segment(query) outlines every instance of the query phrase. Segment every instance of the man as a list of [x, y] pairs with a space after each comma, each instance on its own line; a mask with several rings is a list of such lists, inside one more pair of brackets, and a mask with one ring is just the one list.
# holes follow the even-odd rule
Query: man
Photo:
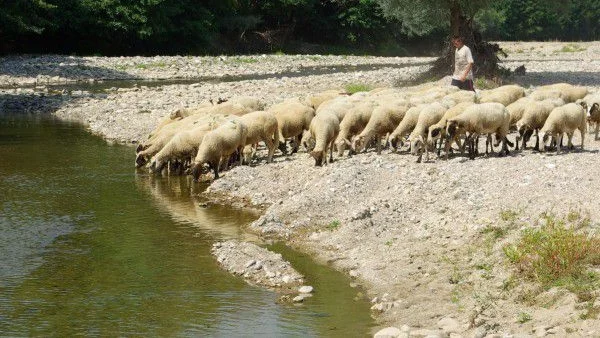
[[451, 85], [456, 86], [462, 90], [474, 91], [473, 80], [473, 74], [472, 69], [474, 62], [470, 48], [465, 45], [461, 36], [454, 36], [452, 39], [452, 43], [456, 49], [455, 54], [454, 70]]

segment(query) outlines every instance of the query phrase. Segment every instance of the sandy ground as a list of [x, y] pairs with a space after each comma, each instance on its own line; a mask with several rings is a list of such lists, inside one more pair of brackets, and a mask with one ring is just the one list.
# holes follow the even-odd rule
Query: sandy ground
[[[413, 336], [432, 334], [447, 336], [555, 335], [600, 336], [600, 320], [580, 318], [587, 308], [600, 305], [579, 301], [571, 294], [561, 289], [539, 290], [532, 284], [524, 282], [510, 283], [513, 272], [502, 251], [503, 245], [516, 241], [521, 229], [538, 223], [542, 212], [551, 211], [561, 217], [572, 211], [591, 218], [590, 230], [598, 230], [599, 210], [595, 197], [600, 188], [599, 143], [588, 136], [584, 151], [577, 150], [559, 155], [530, 151], [514, 152], [508, 157], [480, 157], [473, 161], [461, 157], [418, 164], [410, 154], [385, 152], [379, 156], [371, 152], [338, 160], [327, 167], [317, 168], [307, 154], [301, 153], [288, 157], [277, 157], [275, 163], [233, 168], [212, 184], [207, 194], [222, 193], [265, 206], [264, 214], [250, 228], [265, 237], [284, 238], [292, 245], [345, 272], [365, 287], [373, 301], [373, 310], [382, 325], [404, 327]], [[405, 68], [388, 67], [388, 60], [382, 60], [380, 69], [337, 72], [319, 75], [280, 77], [232, 82], [161, 86], [154, 88], [138, 87], [101, 93], [69, 92], [56, 95], [44, 88], [0, 90], [0, 106], [5, 110], [20, 109], [48, 111], [63, 119], [73, 119], [85, 123], [91, 131], [118, 142], [140, 142], [162, 116], [179, 107], [192, 105], [206, 99], [244, 94], [257, 96], [269, 104], [288, 98], [331, 88], [342, 88], [349, 83], [367, 83], [377, 86], [390, 86], [399, 79], [409, 79], [427, 68], [419, 64]], [[587, 86], [592, 91], [598, 91], [600, 84], [600, 43], [537, 43], [503, 42], [501, 46], [513, 52], [504, 64], [512, 69], [524, 63], [529, 73], [513, 80], [526, 86], [564, 81]], [[494, 226], [508, 229], [504, 237], [491, 242], [485, 230]], [[20, 77], [8, 75], [4, 83], [20, 83]], [[516, 215], [507, 222], [505, 214]]]

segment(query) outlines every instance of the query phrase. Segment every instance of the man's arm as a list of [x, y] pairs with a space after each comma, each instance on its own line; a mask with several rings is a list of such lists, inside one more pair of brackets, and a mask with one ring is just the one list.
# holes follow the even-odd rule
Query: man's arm
[[468, 64], [463, 75], [460, 77], [461, 81], [465, 81], [468, 75], [474, 64], [472, 62]]

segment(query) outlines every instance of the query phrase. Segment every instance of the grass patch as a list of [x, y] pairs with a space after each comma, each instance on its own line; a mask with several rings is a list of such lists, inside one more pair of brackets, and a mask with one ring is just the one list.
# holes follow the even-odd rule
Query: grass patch
[[517, 316], [517, 321], [522, 324], [528, 322], [532, 320], [532, 316], [528, 313], [524, 312], [520, 312]]
[[584, 51], [587, 49], [584, 47], [580, 46], [576, 44], [569, 44], [565, 45], [560, 49], [555, 52], [567, 53], [571, 53]]
[[589, 270], [590, 267], [600, 265], [600, 239], [597, 235], [581, 233], [577, 230], [589, 225], [589, 218], [584, 218], [578, 213], [573, 212], [568, 214], [565, 218], [560, 218], [548, 213], [542, 215], [542, 226], [525, 229], [517, 243], [504, 246], [503, 251], [509, 262], [515, 266], [517, 275], [526, 279], [540, 283], [546, 289], [555, 286], [563, 287], [576, 294], [580, 301], [589, 301], [593, 299], [592, 292], [600, 287], [600, 278], [597, 274]]
[[345, 91], [349, 94], [353, 94], [359, 92], [363, 92], [371, 90], [375, 88], [371, 85], [362, 83], [350, 83], [345, 86]]
[[474, 82], [474, 86], [479, 89], [485, 90], [488, 89], [492, 89], [496, 88], [500, 86], [500, 84], [495, 81], [481, 77], [477, 77]]
[[334, 220], [327, 225], [326, 224], [326, 229], [332, 231], [337, 229], [340, 225], [340, 224], [339, 220]]

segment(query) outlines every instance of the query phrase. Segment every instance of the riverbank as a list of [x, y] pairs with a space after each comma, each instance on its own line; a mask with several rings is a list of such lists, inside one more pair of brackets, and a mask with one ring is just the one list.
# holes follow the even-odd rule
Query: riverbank
[[[273, 164], [234, 168], [212, 184], [209, 193], [225, 194], [267, 207], [262, 217], [251, 225], [254, 231], [267, 237], [279, 238], [348, 274], [367, 289], [380, 322], [397, 326], [409, 325], [416, 333], [441, 329], [467, 336], [503, 333], [577, 334], [583, 336], [599, 334], [600, 323], [595, 319], [581, 319], [587, 305], [573, 299], [572, 295], [551, 289], [536, 293], [533, 302], [525, 302], [533, 286], [525, 283], [507, 289], [506, 284], [512, 274], [502, 250], [504, 244], [514, 241], [521, 229], [538, 221], [540, 213], [550, 210], [561, 217], [573, 211], [591, 217], [591, 229], [597, 229], [600, 215], [594, 198], [600, 188], [598, 158], [600, 142], [588, 139], [585, 152], [573, 152], [558, 156], [527, 151], [504, 158], [488, 157], [466, 162], [464, 158], [420, 164], [410, 155], [385, 152], [380, 156], [371, 153], [340, 159], [325, 168], [315, 168], [308, 155], [302, 153], [286, 158], [278, 156]], [[284, 99], [332, 88], [342, 88], [349, 83], [363, 83], [375, 86], [390, 86], [400, 78], [409, 78], [425, 70], [425, 66], [398, 68], [383, 69], [244, 81], [225, 83], [204, 83], [146, 88], [142, 86], [103, 93], [64, 93], [54, 112], [59, 118], [80, 120], [93, 132], [115, 141], [132, 143], [141, 141], [162, 116], [179, 107], [190, 106], [210, 98], [250, 95], [258, 97], [270, 104]], [[533, 51], [520, 59], [510, 59], [515, 65], [524, 63], [529, 73], [515, 80], [537, 84], [564, 81], [586, 85], [597, 92], [600, 85], [600, 67], [593, 69], [587, 66], [600, 61], [599, 43], [592, 43], [584, 50], [567, 54], [570, 61], [561, 61], [558, 55]], [[507, 234], [490, 243], [487, 230], [496, 227], [507, 228]], [[23, 98], [25, 90], [3, 90], [2, 100]], [[38, 95], [40, 100], [50, 100], [52, 96], [33, 89], [27, 96]], [[552, 306], [544, 308], [545, 300], [552, 299]]]

